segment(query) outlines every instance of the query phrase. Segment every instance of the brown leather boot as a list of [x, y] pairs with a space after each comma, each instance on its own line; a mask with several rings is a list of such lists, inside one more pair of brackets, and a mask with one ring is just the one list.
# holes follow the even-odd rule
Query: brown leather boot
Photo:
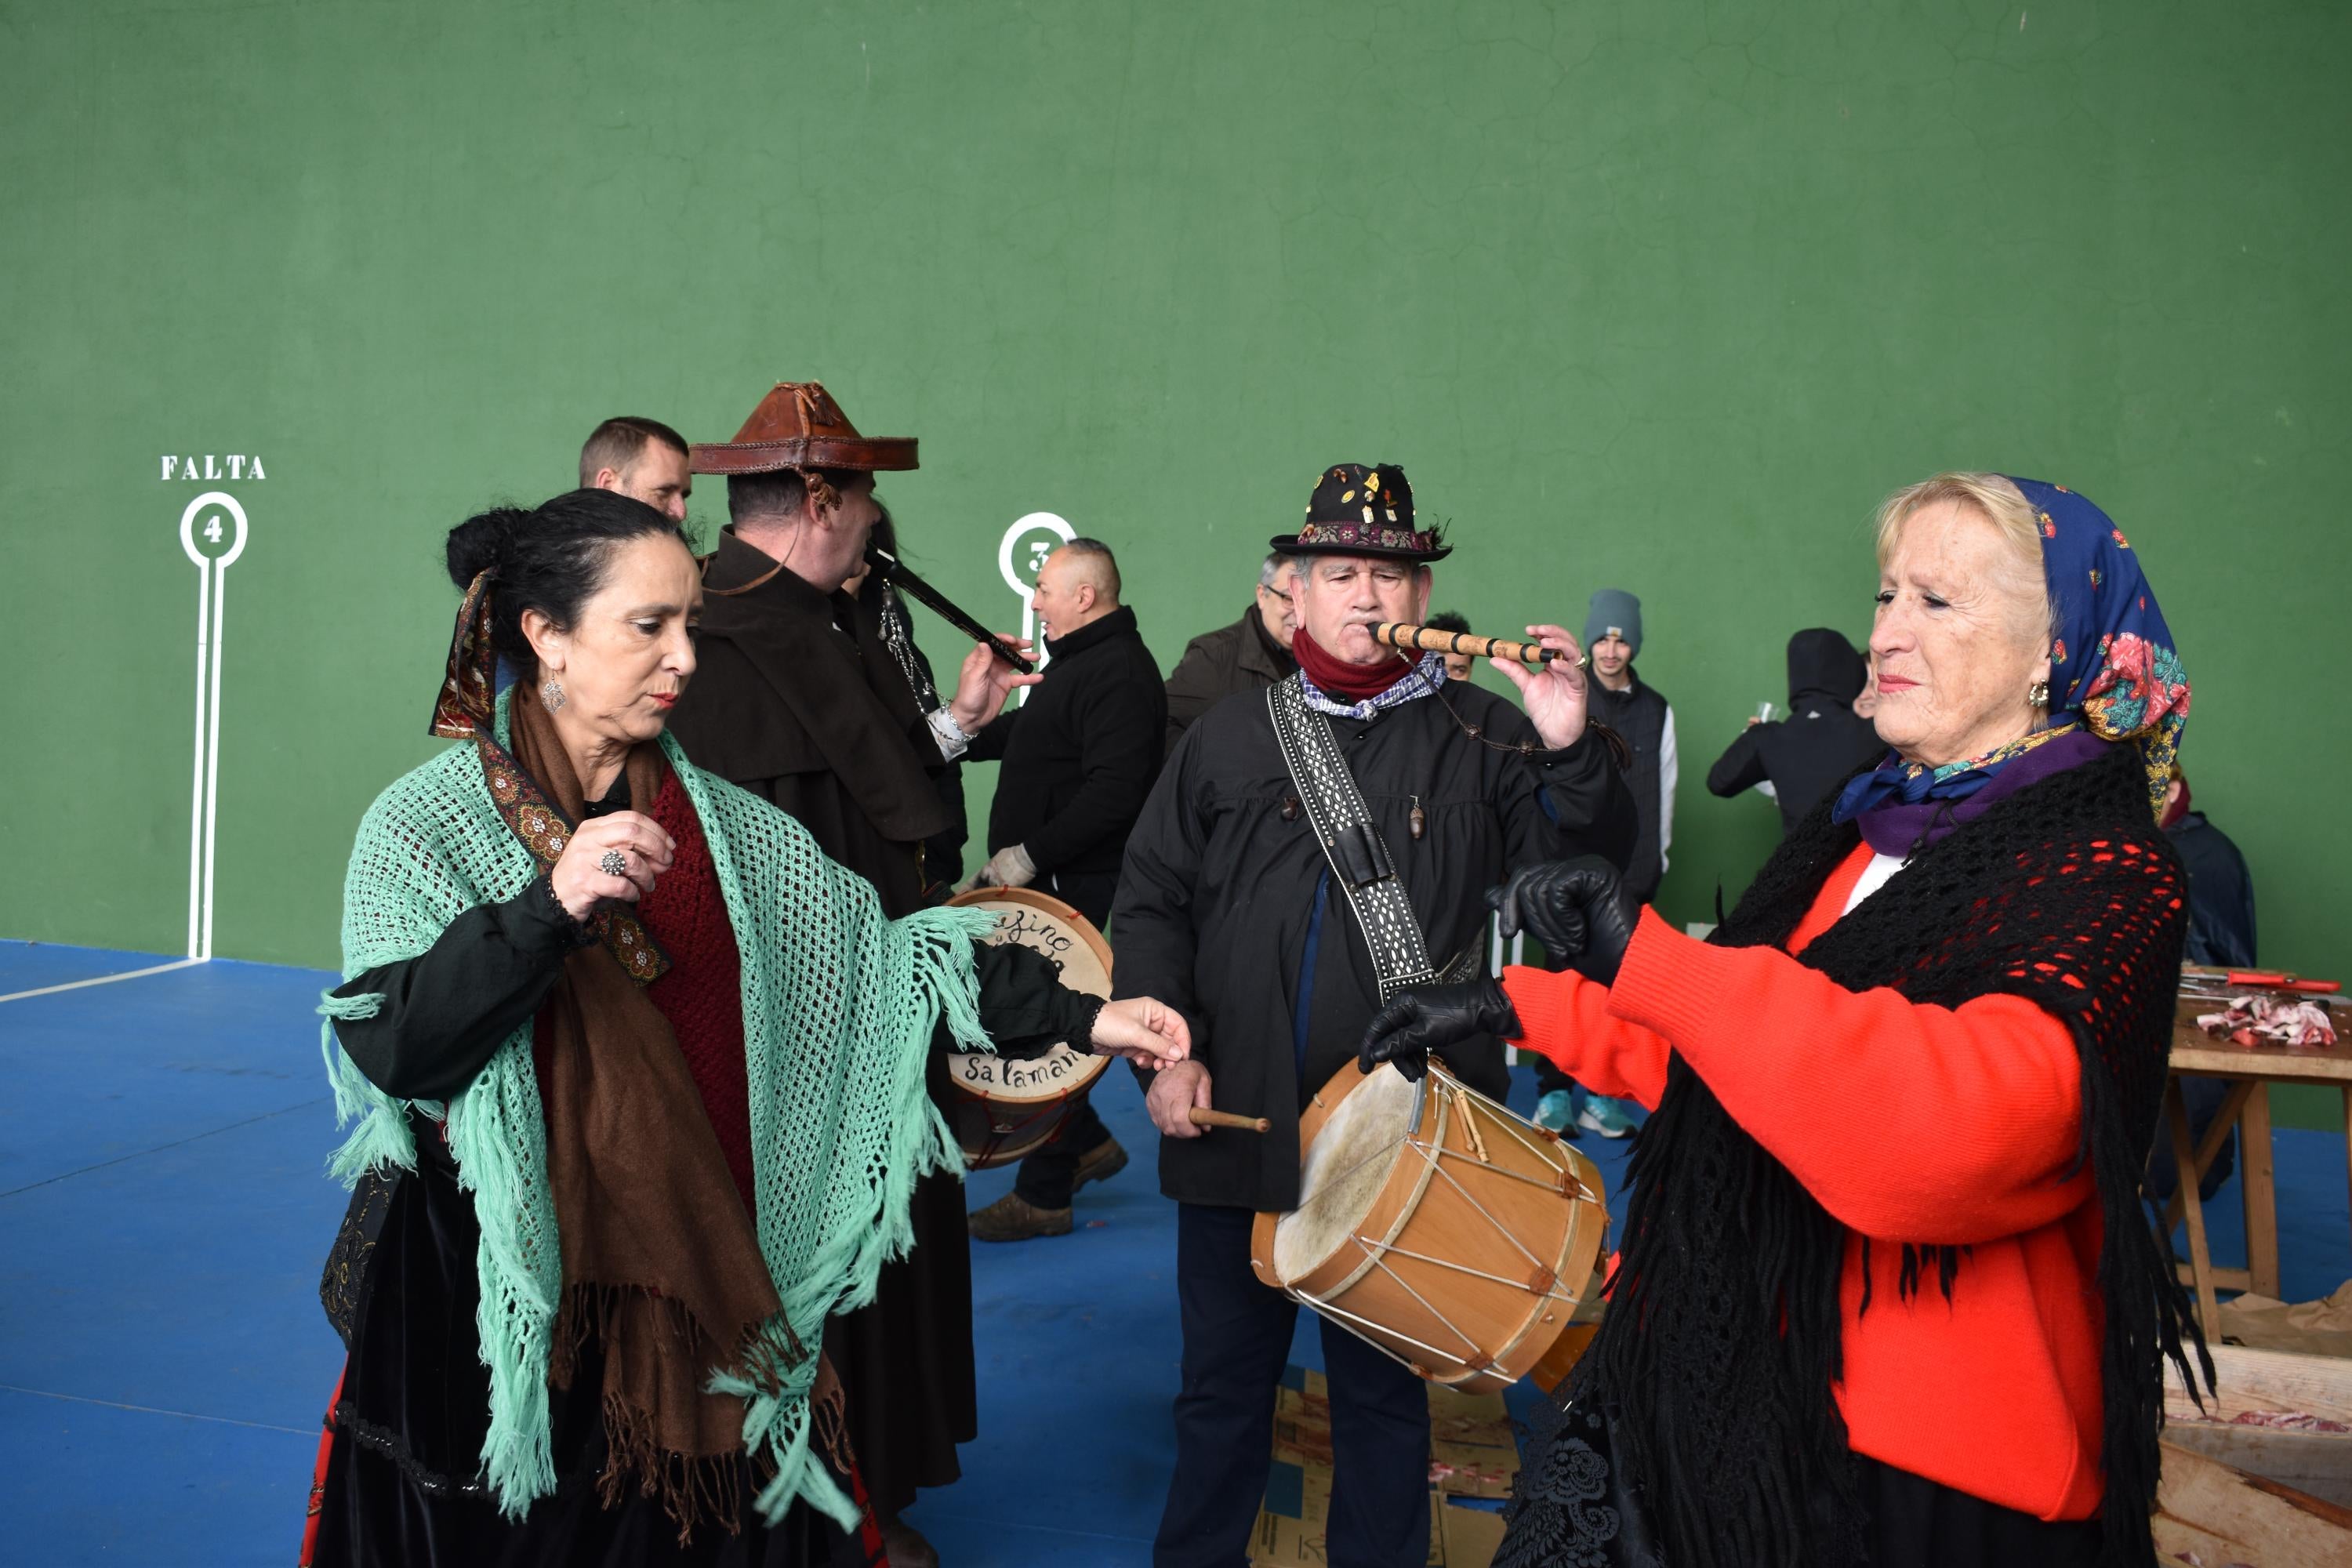
[[1045, 1209], [1031, 1205], [1016, 1193], [1009, 1193], [1002, 1198], [968, 1215], [968, 1229], [972, 1239], [987, 1242], [1009, 1242], [1038, 1237], [1067, 1235], [1074, 1229], [1071, 1208]]
[[1107, 1138], [1104, 1142], [1081, 1156], [1075, 1169], [1072, 1189], [1074, 1194], [1090, 1182], [1105, 1181], [1121, 1172], [1129, 1163], [1129, 1152], [1113, 1138]]

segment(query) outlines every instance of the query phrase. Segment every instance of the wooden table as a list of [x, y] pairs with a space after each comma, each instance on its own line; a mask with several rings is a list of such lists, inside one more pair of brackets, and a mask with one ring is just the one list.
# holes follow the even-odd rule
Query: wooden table
[[[2340, 1043], [2325, 1048], [2246, 1047], [2207, 1035], [2196, 1024], [2197, 1014], [2221, 1011], [2225, 1003], [2203, 998], [2179, 1003], [2164, 1104], [2179, 1175], [2165, 1217], [2168, 1228], [2186, 1218], [2190, 1258], [2182, 1268], [2184, 1281], [2194, 1285], [2200, 1316], [2209, 1340], [2219, 1343], [2216, 1289], [2248, 1290], [2275, 1298], [2280, 1289], [2268, 1085], [2275, 1082], [2335, 1087], [2343, 1096], [2347, 1138], [2347, 1178], [2352, 1178], [2352, 1015], [2340, 1003], [2329, 1010]], [[2240, 1161], [2248, 1263], [2242, 1269], [2211, 1265], [2199, 1184], [2233, 1126], [2242, 1129]], [[2185, 1075], [2227, 1079], [2231, 1085], [2219, 1114], [2193, 1146], [2179, 1079]]]

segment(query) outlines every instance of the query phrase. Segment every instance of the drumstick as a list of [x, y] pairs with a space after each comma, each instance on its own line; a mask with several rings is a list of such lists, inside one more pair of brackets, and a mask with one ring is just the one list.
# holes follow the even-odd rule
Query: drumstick
[[1270, 1131], [1270, 1120], [1261, 1117], [1251, 1117], [1194, 1106], [1188, 1109], [1188, 1118], [1194, 1126], [1204, 1128], [1225, 1128], [1255, 1131], [1263, 1134]]
[[[1564, 657], [1559, 651], [1534, 643], [1511, 641], [1468, 633], [1459, 633], [1402, 623], [1377, 623], [1370, 629], [1375, 641], [1401, 648], [1482, 657], [1534, 665], [1545, 664]], [[1585, 668], [1590, 660], [1579, 659], [1578, 668]]]

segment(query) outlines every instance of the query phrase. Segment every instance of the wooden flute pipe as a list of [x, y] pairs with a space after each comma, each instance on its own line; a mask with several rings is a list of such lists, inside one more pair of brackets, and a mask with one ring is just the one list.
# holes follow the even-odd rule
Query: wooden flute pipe
[[1401, 648], [1511, 660], [1530, 665], [1545, 664], [1561, 657], [1559, 651], [1533, 643], [1508, 640], [1400, 623], [1378, 623], [1371, 628], [1374, 640]]
[[1223, 1128], [1248, 1131], [1263, 1134], [1270, 1131], [1270, 1120], [1261, 1117], [1252, 1117], [1195, 1106], [1188, 1109], [1188, 1117], [1192, 1125], [1203, 1128]]

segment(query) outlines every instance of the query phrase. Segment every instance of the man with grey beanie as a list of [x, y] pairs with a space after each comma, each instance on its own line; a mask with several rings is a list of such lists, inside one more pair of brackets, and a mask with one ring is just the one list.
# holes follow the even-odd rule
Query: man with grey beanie
[[[1642, 904], [1654, 900], [1668, 864], [1678, 765], [1674, 714], [1664, 696], [1640, 680], [1633, 663], [1643, 641], [1640, 600], [1622, 589], [1604, 588], [1591, 595], [1582, 638], [1595, 677], [1589, 698], [1591, 714], [1617, 731], [1630, 748], [1633, 762], [1624, 773], [1639, 816], [1639, 838], [1622, 880], [1625, 889]], [[1634, 1126], [1622, 1102], [1585, 1091], [1545, 1062], [1538, 1068], [1538, 1123], [1560, 1131], [1578, 1126], [1612, 1139], [1626, 1136]]]

